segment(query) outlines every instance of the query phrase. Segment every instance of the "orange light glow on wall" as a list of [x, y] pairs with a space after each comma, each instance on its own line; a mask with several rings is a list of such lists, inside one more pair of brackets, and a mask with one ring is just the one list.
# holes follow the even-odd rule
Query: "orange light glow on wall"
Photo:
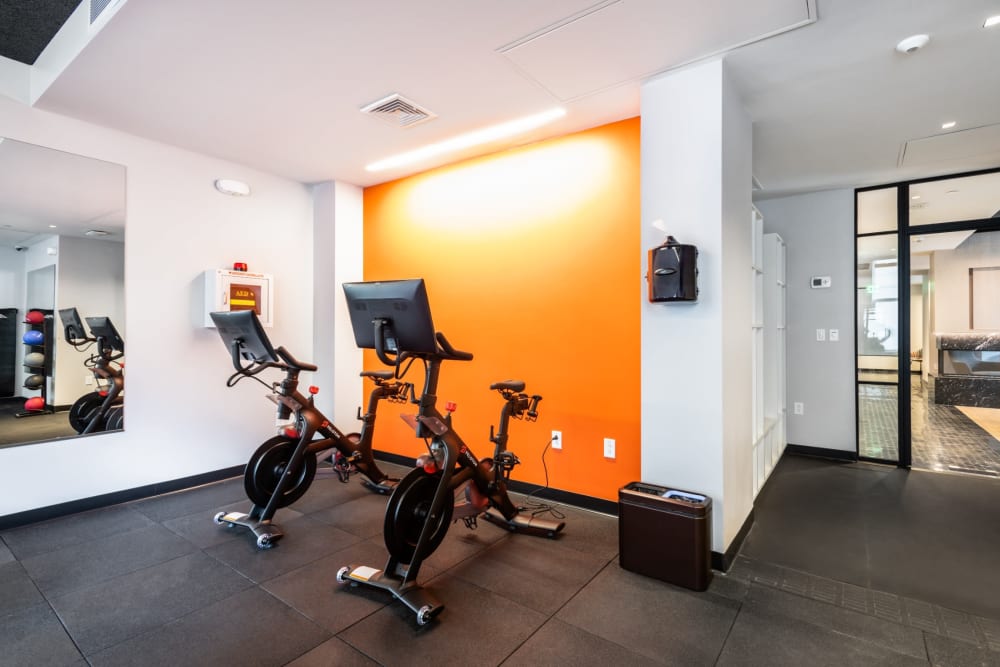
[[[640, 238], [639, 119], [630, 119], [579, 133], [468, 161], [364, 190], [365, 280], [423, 277], [426, 282], [436, 327], [458, 348], [475, 354], [471, 362], [444, 362], [438, 400], [458, 402], [453, 426], [480, 459], [491, 455], [490, 426], [497, 423], [503, 400], [487, 387], [505, 378], [525, 380], [528, 394], [542, 394], [538, 423], [512, 422], [509, 447], [523, 462], [514, 470], [513, 479], [541, 485], [547, 481], [541, 458], [552, 430], [563, 432], [564, 449], [545, 452], [550, 487], [615, 501], [618, 488], [640, 477], [640, 312], [642, 293]], [[380, 420], [375, 448], [413, 457], [426, 450], [404, 423], [389, 412]], [[617, 459], [603, 457], [603, 438], [617, 440]], [[382, 368], [373, 355], [366, 355], [366, 368]], [[420, 386], [419, 367], [406, 378]]]

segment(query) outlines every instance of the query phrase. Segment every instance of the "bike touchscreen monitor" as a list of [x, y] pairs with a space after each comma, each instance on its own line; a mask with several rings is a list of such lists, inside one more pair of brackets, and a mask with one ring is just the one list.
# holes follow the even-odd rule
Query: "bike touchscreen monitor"
[[76, 308], [72, 308], [59, 309], [59, 315], [64, 327], [65, 337], [67, 341], [84, 341], [87, 339], [86, 330]]
[[425, 285], [422, 278], [390, 281], [345, 283], [344, 288], [356, 343], [361, 348], [376, 349], [376, 320], [383, 320], [387, 326], [382, 329], [383, 333], [382, 350], [389, 352], [434, 353], [438, 349]]
[[100, 317], [89, 317], [85, 318], [88, 326], [90, 328], [92, 336], [96, 338], [103, 338], [105, 346], [120, 352], [124, 352], [124, 344], [123, 340], [109, 318], [104, 316]]
[[238, 342], [241, 356], [248, 361], [261, 362], [278, 362], [278, 358], [254, 310], [213, 312], [209, 313], [227, 349], [231, 351], [234, 342]]

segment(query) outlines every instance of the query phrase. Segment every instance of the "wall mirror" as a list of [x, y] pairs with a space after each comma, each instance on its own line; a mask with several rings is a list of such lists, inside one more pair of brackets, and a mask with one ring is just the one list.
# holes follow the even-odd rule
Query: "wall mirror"
[[89, 318], [108, 319], [126, 342], [124, 301], [125, 166], [5, 138], [0, 138], [0, 448], [116, 430], [124, 426], [124, 392], [121, 386], [113, 401], [104, 406], [101, 393], [123, 384], [122, 351], [92, 342], [68, 342], [59, 310], [75, 308], [85, 326], [85, 338], [95, 338], [86, 326]]

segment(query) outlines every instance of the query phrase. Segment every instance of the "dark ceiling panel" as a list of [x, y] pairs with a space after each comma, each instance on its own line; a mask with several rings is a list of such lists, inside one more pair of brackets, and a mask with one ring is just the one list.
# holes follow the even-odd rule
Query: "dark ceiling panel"
[[21, 62], [28, 65], [33, 65], [37, 58], [75, 9], [81, 4], [81, 0], [1, 0], [0, 5], [0, 56]]

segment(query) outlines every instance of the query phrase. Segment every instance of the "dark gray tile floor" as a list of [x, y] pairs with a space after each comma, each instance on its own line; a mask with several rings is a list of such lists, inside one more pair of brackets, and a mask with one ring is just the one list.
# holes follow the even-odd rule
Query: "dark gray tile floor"
[[[913, 468], [1000, 477], [1000, 442], [953, 406], [935, 404], [933, 380], [922, 382], [919, 375], [913, 375], [911, 389], [911, 451]], [[893, 461], [898, 460], [898, 387], [893, 384], [860, 384], [858, 388], [859, 396], [859, 454], [864, 457]]]
[[[512, 534], [483, 521], [474, 532], [456, 523], [422, 570], [423, 581], [447, 607], [429, 626], [417, 627], [411, 612], [379, 591], [339, 586], [335, 571], [350, 562], [381, 566], [386, 558], [379, 527], [386, 498], [331, 479], [318, 480], [303, 500], [277, 516], [288, 535], [274, 550], [258, 551], [249, 532], [213, 524], [216, 511], [246, 508], [239, 479], [0, 532], [0, 665], [444, 665], [785, 665], [822, 664], [959, 665], [1000, 664], [1000, 606], [980, 603], [995, 596], [1000, 584], [989, 576], [1000, 550], [995, 509], [1000, 483], [959, 492], [916, 473], [787, 457], [777, 466], [756, 508], [757, 522], [729, 574], [716, 573], [708, 592], [697, 593], [620, 569], [616, 518], [565, 506], [566, 532], [558, 541]], [[969, 536], [948, 517], [962, 507], [979, 514], [980, 537]], [[900, 524], [876, 539], [883, 522]], [[874, 501], [893, 508], [875, 512], [867, 504]], [[919, 578], [937, 579], [941, 586], [920, 584]], [[949, 562], [962, 576], [940, 565]], [[924, 542], [912, 537], [928, 531]]]

